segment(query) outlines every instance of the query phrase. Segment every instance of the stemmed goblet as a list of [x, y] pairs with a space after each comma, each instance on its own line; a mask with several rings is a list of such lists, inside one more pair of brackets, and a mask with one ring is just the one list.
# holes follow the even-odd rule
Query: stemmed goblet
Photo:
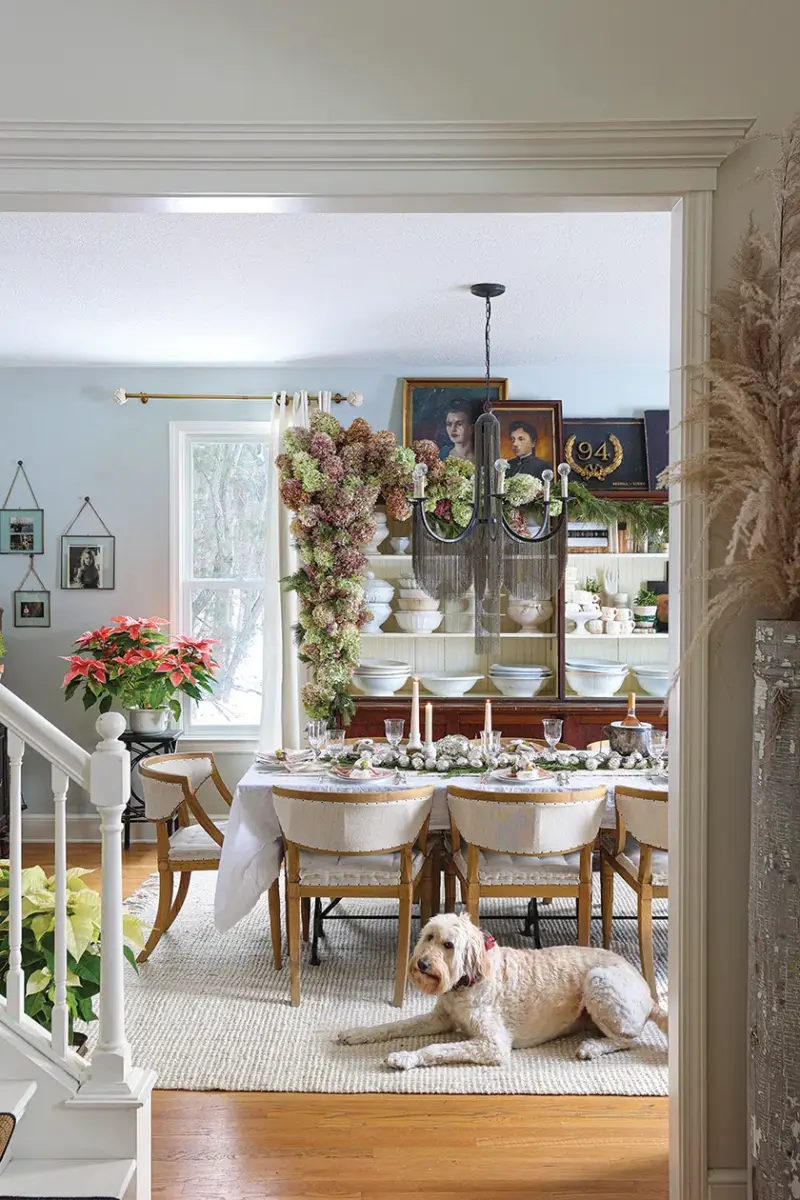
[[555, 752], [562, 735], [563, 723], [562, 719], [545, 719], [543, 722], [543, 728], [545, 739], [550, 749]]
[[484, 781], [486, 780], [489, 770], [493, 770], [497, 765], [501, 752], [501, 733], [498, 731], [484, 731], [480, 733], [482, 754], [486, 765], [487, 771], [484, 775]]
[[339, 762], [344, 754], [345, 748], [345, 734], [344, 730], [337, 729], [327, 730], [325, 747], [330, 753], [331, 762]]
[[[396, 752], [398, 751], [402, 742], [404, 731], [404, 720], [396, 719], [386, 719], [384, 724], [387, 741], [392, 749]], [[399, 783], [403, 780], [398, 763], [395, 767], [394, 783]]]
[[320, 750], [325, 743], [327, 732], [327, 722], [323, 719], [310, 719], [306, 725], [306, 736], [314, 756], [314, 762], [316, 763], [318, 759]]
[[649, 736], [649, 745], [650, 755], [654, 763], [654, 773], [658, 774], [662, 772], [663, 763], [667, 750], [667, 733], [663, 730], [651, 729]]

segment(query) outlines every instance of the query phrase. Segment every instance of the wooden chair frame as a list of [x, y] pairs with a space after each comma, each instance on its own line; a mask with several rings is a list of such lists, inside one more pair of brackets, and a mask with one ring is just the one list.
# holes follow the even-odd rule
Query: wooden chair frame
[[[214, 842], [223, 847], [224, 835], [208, 815], [187, 777], [159, 769], [161, 764], [203, 759], [211, 761], [211, 778], [218, 793], [230, 809], [232, 795], [221, 777], [213, 755], [209, 752], [182, 753], [152, 756], [139, 764], [140, 776], [181, 787], [182, 796], [170, 814], [159, 819], [147, 818], [156, 826], [159, 881], [159, 898], [156, 918], [149, 939], [136, 960], [141, 963], [147, 960], [162, 936], [171, 926], [184, 904], [194, 871], [218, 870], [219, 859], [170, 859], [170, 825], [176, 819], [179, 828], [189, 827], [192, 816]], [[269, 889], [269, 914], [274, 963], [277, 970], [282, 967], [279, 883], [277, 879]], [[173, 903], [174, 876], [177, 872], [181, 875], [178, 890]]]
[[[300, 950], [301, 920], [304, 926], [304, 940], [307, 940], [307, 917], [301, 907], [316, 898], [390, 898], [399, 900], [399, 924], [394, 996], [394, 1007], [402, 1007], [404, 997], [410, 948], [411, 910], [415, 897], [420, 899], [420, 919], [423, 924], [429, 919], [431, 899], [431, 855], [428, 850], [429, 813], [414, 842], [366, 851], [338, 851], [306, 846], [286, 838], [287, 918], [290, 967], [291, 1004], [298, 1007], [300, 1001]], [[304, 850], [317, 854], [373, 856], [386, 853], [400, 852], [400, 881], [394, 885], [356, 885], [340, 886], [332, 884], [313, 886], [302, 884], [300, 876], [300, 853]], [[310, 792], [304, 795], [296, 789], [285, 789], [275, 785], [272, 794], [332, 803], [385, 803], [400, 800], [433, 798], [433, 786], [410, 788], [386, 792]], [[418, 844], [424, 856], [424, 862], [416, 877], [412, 877], [413, 847]]]
[[[592, 853], [595, 839], [583, 845], [536, 856], [521, 853], [519, 857], [547, 858], [580, 851], [579, 884], [483, 885], [479, 877], [479, 850], [492, 852], [492, 848], [467, 842], [466, 875], [460, 870], [455, 860], [455, 851], [461, 844], [462, 838], [453, 815], [450, 810], [451, 840], [445, 867], [445, 910], [453, 912], [455, 907], [455, 878], [459, 880], [463, 899], [472, 922], [479, 924], [479, 905], [481, 897], [507, 897], [531, 899], [551, 899], [557, 897], [576, 897], [577, 903], [578, 944], [590, 945], [592, 888]], [[559, 804], [600, 799], [606, 795], [606, 787], [549, 793], [543, 792], [495, 793], [454, 786], [448, 788], [448, 794], [494, 804], [517, 804], [522, 803]]]
[[[601, 843], [600, 867], [601, 875], [601, 904], [603, 947], [609, 949], [611, 941], [613, 916], [614, 877], [617, 873], [637, 895], [637, 919], [642, 973], [649, 985], [653, 998], [657, 996], [654, 965], [652, 931], [652, 902], [654, 898], [669, 898], [669, 885], [652, 885], [652, 849], [665, 849], [640, 842], [640, 858], [638, 876], [617, 858], [624, 851], [628, 830], [617, 807], [613, 854]], [[629, 785], [618, 785], [614, 795], [627, 795], [667, 803], [668, 791], [652, 789], [641, 790]]]

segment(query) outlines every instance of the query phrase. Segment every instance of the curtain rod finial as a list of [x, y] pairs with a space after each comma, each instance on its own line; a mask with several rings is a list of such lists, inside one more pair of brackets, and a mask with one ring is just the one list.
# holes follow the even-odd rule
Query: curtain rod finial
[[113, 398], [116, 403], [121, 406], [127, 403], [128, 396], [124, 388], [117, 388], [113, 393]]

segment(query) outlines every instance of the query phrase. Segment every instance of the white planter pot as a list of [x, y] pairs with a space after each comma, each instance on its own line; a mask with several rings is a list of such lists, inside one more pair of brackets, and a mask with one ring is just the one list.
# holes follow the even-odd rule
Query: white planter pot
[[151, 734], [165, 732], [169, 727], [171, 712], [168, 708], [156, 709], [130, 708], [128, 712], [129, 725], [132, 732], [146, 734]]
[[375, 534], [365, 548], [365, 553], [370, 554], [375, 554], [379, 553], [379, 546], [385, 540], [388, 535], [388, 520], [385, 514], [380, 512], [374, 512], [373, 517], [376, 526], [376, 530]]

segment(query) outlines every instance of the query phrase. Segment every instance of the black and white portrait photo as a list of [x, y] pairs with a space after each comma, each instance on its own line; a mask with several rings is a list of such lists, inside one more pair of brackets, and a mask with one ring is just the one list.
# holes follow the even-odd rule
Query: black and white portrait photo
[[98, 589], [100, 585], [102, 558], [102, 551], [99, 545], [90, 544], [82, 545], [78, 544], [69, 547], [69, 588]]
[[104, 590], [113, 589], [115, 585], [115, 539], [112, 535], [94, 534], [66, 534], [61, 537], [62, 554], [61, 587], [70, 590]]

